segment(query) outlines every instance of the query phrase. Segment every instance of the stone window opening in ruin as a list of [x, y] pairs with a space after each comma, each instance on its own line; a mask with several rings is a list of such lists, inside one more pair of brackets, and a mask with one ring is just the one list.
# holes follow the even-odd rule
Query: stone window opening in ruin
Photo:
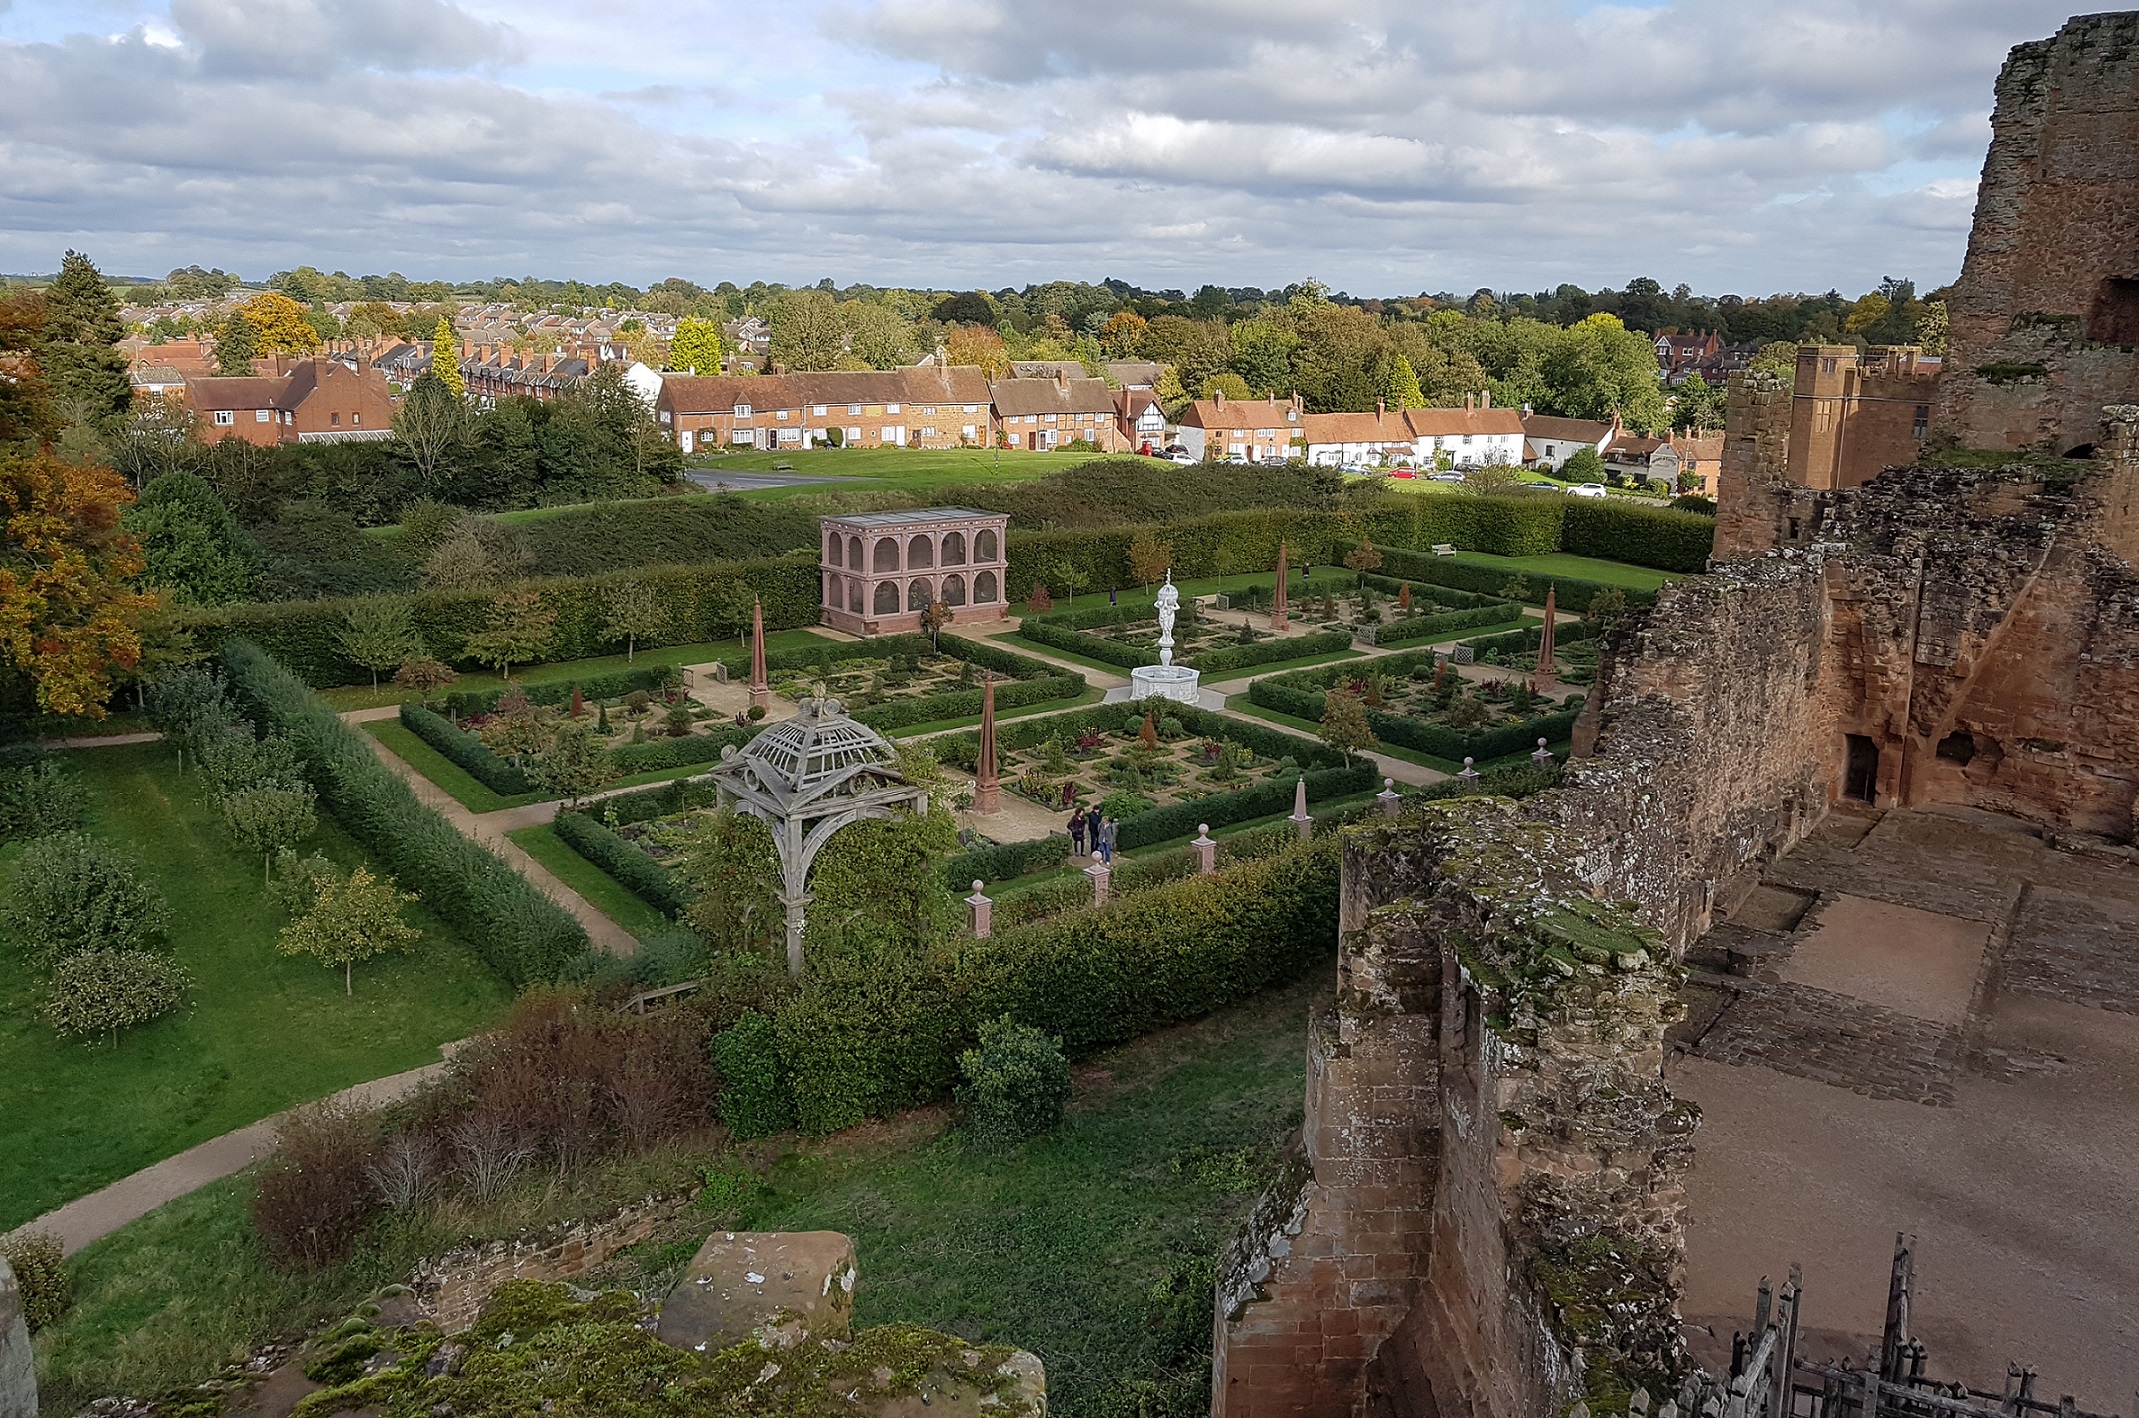
[[2119, 345], [2139, 345], [2139, 277], [2111, 276], [2103, 279], [2098, 287], [2087, 321], [2087, 338], [2090, 342]]
[[1955, 762], [1965, 766], [1976, 756], [1976, 747], [1972, 734], [1966, 731], [1956, 731], [1949, 734], [1938, 743], [1935, 751], [1938, 758]]

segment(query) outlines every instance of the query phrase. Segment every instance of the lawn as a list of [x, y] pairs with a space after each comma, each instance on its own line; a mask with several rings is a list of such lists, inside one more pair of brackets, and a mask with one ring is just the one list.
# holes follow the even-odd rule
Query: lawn
[[[437, 1046], [482, 1029], [500, 1013], [510, 993], [444, 925], [416, 906], [409, 915], [426, 933], [415, 952], [369, 963], [356, 971], [354, 999], [345, 998], [339, 972], [276, 953], [276, 938], [287, 917], [264, 894], [260, 859], [235, 848], [195, 774], [177, 779], [173, 750], [159, 743], [76, 751], [68, 759], [90, 793], [89, 831], [133, 850], [170, 903], [172, 949], [195, 978], [189, 1009], [121, 1035], [116, 1047], [61, 1041], [37, 1012], [39, 986], [15, 960], [0, 981], [0, 1109], [8, 1145], [0, 1149], [0, 1232], [199, 1142], [349, 1085], [438, 1060]], [[311, 844], [345, 866], [363, 859], [361, 848], [325, 818]], [[0, 848], [0, 874], [11, 874], [22, 848]]]
[[[396, 720], [374, 720], [358, 725], [466, 809], [478, 815], [555, 799], [558, 795], [542, 790], [514, 796], [502, 796], [474, 778]], [[616, 779], [607, 788], [644, 786], [709, 772], [714, 764], [707, 762], [645, 772]]]
[[912, 449], [894, 447], [721, 454], [690, 459], [692, 473], [791, 471], [799, 474], [855, 480], [851, 482], [808, 483], [743, 492], [745, 498], [764, 499], [821, 494], [859, 485], [873, 489], [921, 492], [959, 484], [987, 484], [1031, 480], [1088, 463], [1104, 455], [1092, 453], [1045, 453], [1017, 450], [960, 449]]
[[[747, 655], [747, 647], [742, 642], [725, 640], [639, 649], [632, 659], [620, 654], [529, 666], [514, 677], [512, 683], [531, 685], [574, 680], [633, 668], [699, 664]], [[376, 690], [365, 684], [316, 691], [337, 711], [396, 705], [419, 697], [414, 693], [383, 682]], [[807, 628], [766, 632], [765, 643], [768, 653], [813, 646], [826, 640]], [[505, 681], [493, 672], [464, 672], [451, 688], [456, 692], [471, 692], [503, 688]]]
[[[748, 1158], [656, 1155], [565, 1191], [534, 1177], [514, 1214], [487, 1218], [470, 1230], [493, 1236], [621, 1200], [662, 1193], [699, 1165], [725, 1170], [726, 1207], [702, 1210], [620, 1267], [620, 1278], [642, 1284], [648, 1271], [671, 1276], [712, 1228], [834, 1228], [854, 1236], [860, 1261], [856, 1324], [907, 1321], [1031, 1348], [1047, 1362], [1050, 1408], [1063, 1418], [1087, 1418], [1120, 1405], [1122, 1383], [1171, 1373], [1181, 1409], [1202, 1407], [1210, 1330], [1210, 1264], [1239, 1225], [1302, 1112], [1306, 1012], [1329, 995], [1327, 970], [1306, 981], [1086, 1061], [1076, 1071], [1070, 1123], [1058, 1134], [997, 1155], [976, 1154], [935, 1108], [817, 1142], [786, 1137], [751, 1146]], [[265, 1266], [243, 1216], [251, 1181], [243, 1175], [176, 1201], [85, 1250], [73, 1263], [78, 1299], [72, 1314], [38, 1340], [49, 1405], [64, 1413], [103, 1393], [151, 1393], [194, 1379], [272, 1335], [348, 1312], [376, 1284], [404, 1277], [421, 1236], [388, 1231], [375, 1251], [329, 1271], [291, 1278]]]
[[[1652, 591], [1677, 578], [1678, 574], [1622, 563], [1562, 553], [1520, 557], [1509, 557], [1479, 552], [1460, 551], [1446, 559], [1459, 564], [1505, 570], [1522, 575], [1535, 581], [1558, 577], [1595, 581], [1631, 590]], [[1542, 586], [1532, 586], [1541, 596]]]
[[508, 838], [614, 922], [642, 941], [674, 930], [674, 924], [607, 873], [566, 844], [548, 823], [507, 833]]

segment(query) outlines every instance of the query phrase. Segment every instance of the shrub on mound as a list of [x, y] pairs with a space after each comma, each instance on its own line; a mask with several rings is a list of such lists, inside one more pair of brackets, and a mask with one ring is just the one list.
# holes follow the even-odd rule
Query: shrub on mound
[[957, 1097], [967, 1110], [968, 1125], [975, 1141], [985, 1148], [1005, 1147], [1045, 1133], [1061, 1125], [1070, 1092], [1069, 1068], [1060, 1041], [1004, 1016], [980, 1026], [977, 1046], [961, 1054], [960, 1066], [964, 1081]]

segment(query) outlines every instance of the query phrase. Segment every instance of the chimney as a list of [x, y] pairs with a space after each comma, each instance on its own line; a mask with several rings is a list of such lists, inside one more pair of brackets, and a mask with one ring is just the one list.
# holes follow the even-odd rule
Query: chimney
[[1054, 372], [1058, 391], [1067, 394], [1068, 378], [1067, 372], [1058, 367]]
[[1387, 412], [1385, 399], [1377, 399], [1377, 422], [1384, 418]]
[[1491, 408], [1489, 388], [1481, 392], [1481, 400], [1480, 409], [1489, 411]]
[[1466, 392], [1464, 408], [1466, 412], [1472, 411], [1474, 404], [1474, 395]]
[[1225, 403], [1225, 396], [1222, 389], [1214, 389], [1215, 408], [1223, 410]]
[[472, 356], [474, 346], [471, 340], [463, 337], [460, 342], [461, 358], [465, 360]]

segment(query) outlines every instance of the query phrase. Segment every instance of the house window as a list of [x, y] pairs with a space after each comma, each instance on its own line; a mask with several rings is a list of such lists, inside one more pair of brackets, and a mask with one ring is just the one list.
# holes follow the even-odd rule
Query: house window
[[936, 414], [937, 410], [935, 406], [928, 406], [922, 409], [923, 414], [932, 416]]
[[1049, 425], [1055, 425], [1058, 421], [1058, 415], [1050, 414], [1045, 416], [1044, 422]]
[[734, 409], [734, 417], [738, 419], [746, 419], [752, 417], [752, 406], [748, 404], [737, 404]]
[[827, 406], [821, 404], [815, 406], [812, 410], [813, 415], [819, 417], [824, 417], [827, 413]]
[[330, 413], [330, 426], [339, 426], [340, 422], [340, 417], [339, 412]]
[[261, 423], [267, 423], [273, 420], [273, 411], [266, 409], [256, 410], [256, 422]]
[[785, 410], [781, 410], [776, 412], [776, 420], [780, 422], [786, 422], [789, 418], [789, 411]]
[[361, 413], [353, 413], [351, 421], [352, 426], [361, 426]]
[[963, 408], [964, 413], [970, 415], [978, 412], [978, 406], [975, 404], [966, 404]]
[[920, 431], [922, 437], [931, 438], [937, 436], [937, 429], [931, 425], [927, 427], [923, 427]]
[[844, 434], [845, 441], [849, 443], [858, 442], [862, 436], [862, 429], [858, 426], [850, 426], [845, 429]]
[[971, 424], [963, 425], [962, 432], [962, 436], [966, 438], [972, 438], [976, 436], [976, 426]]
[[1927, 438], [1930, 409], [1928, 405], [1918, 405], [1915, 410], [1913, 424], [1913, 433], [1916, 440], [1922, 441]]
[[1473, 439], [1472, 435], [1467, 434], [1462, 436], [1462, 444], [1467, 447], [1472, 444]]
[[228, 410], [216, 410], [213, 414], [213, 423], [218, 426], [230, 426], [234, 424], [235, 418], [234, 411]]
[[849, 416], [860, 416], [863, 412], [863, 406], [860, 404], [850, 404], [847, 409]]
[[886, 414], [895, 415], [901, 413], [901, 405], [897, 403], [891, 403], [886, 405]]

